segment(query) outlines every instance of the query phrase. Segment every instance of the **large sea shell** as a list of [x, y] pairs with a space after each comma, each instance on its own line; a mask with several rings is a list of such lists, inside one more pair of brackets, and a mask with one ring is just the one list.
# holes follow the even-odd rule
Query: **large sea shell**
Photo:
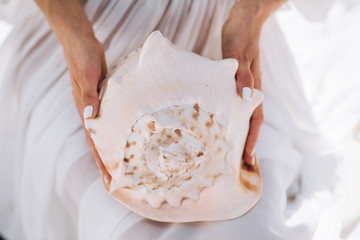
[[128, 56], [109, 76], [101, 94], [101, 105], [98, 118], [86, 120], [86, 125], [104, 164], [113, 178], [107, 191], [117, 200], [138, 214], [154, 220], [166, 222], [183, 222], [225, 220], [239, 217], [251, 209], [260, 198], [262, 190], [262, 181], [257, 160], [254, 167], [245, 166], [241, 159], [249, 125], [249, 120], [253, 111], [262, 101], [263, 96], [260, 91], [255, 90], [251, 101], [242, 100], [236, 92], [234, 75], [238, 66], [237, 61], [233, 59], [214, 61], [177, 48], [156, 31], [149, 36], [142, 47]]

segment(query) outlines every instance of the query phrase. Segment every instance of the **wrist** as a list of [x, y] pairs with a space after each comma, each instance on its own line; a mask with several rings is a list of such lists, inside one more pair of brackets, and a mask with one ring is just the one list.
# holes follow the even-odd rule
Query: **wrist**
[[89, 21], [81, 3], [79, 0], [36, 0], [39, 6], [46, 18], [51, 28], [57, 37], [59, 41], [63, 46], [69, 44], [77, 39], [85, 38], [90, 39], [96, 39], [91, 23]]
[[266, 20], [267, 20], [269, 16], [273, 14], [286, 0], [241, 0], [235, 4], [230, 13], [230, 18], [240, 18], [243, 20], [248, 21], [261, 27]]

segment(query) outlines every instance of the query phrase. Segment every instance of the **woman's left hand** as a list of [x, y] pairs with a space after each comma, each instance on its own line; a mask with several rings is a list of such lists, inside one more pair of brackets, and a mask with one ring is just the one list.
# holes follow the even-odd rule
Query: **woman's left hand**
[[[224, 25], [223, 30], [222, 42], [223, 58], [235, 58], [238, 62], [239, 66], [235, 76], [236, 80], [236, 86], [238, 94], [245, 100], [250, 101], [252, 93], [254, 88], [260, 90], [261, 90], [261, 75], [259, 57], [259, 48], [258, 44], [259, 38], [259, 30], [254, 28], [248, 21], [252, 21], [250, 20], [245, 21], [240, 17], [236, 17], [232, 16]], [[256, 108], [250, 120], [250, 126], [243, 155], [244, 162], [249, 165], [254, 165], [254, 153], [255, 147], [263, 120], [263, 115], [262, 104]]]
[[[285, 0], [242, 0], [235, 5], [232, 9], [229, 17], [225, 23], [222, 30], [222, 49], [224, 58], [233, 58], [237, 60], [239, 65], [236, 75], [236, 86], [238, 94], [245, 100], [250, 101], [254, 89], [262, 90], [259, 51], [259, 42], [261, 29], [264, 22]], [[254, 158], [255, 148], [263, 121], [263, 108], [261, 103], [255, 110], [250, 120], [250, 126], [244, 150], [243, 157], [245, 163], [252, 166], [256, 163]]]

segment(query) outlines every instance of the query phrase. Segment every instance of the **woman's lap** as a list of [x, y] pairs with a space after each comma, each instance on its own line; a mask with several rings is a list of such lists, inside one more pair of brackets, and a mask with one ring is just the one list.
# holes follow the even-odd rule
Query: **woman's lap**
[[[14, 48], [14, 53], [7, 58], [18, 68], [11, 71], [5, 76], [14, 79], [5, 83], [15, 91], [7, 94], [16, 94], [16, 104], [19, 110], [15, 114], [15, 143], [13, 147], [15, 153], [15, 188], [20, 188], [13, 197], [16, 201], [14, 207], [19, 215], [15, 228], [23, 229], [28, 238], [41, 238], [43, 228], [53, 228], [53, 234], [59, 231], [71, 239], [78, 233], [81, 239], [113, 239], [134, 237], [172, 239], [188, 237], [194, 239], [204, 238], [251, 239], [261, 238], [272, 239], [296, 239], [297, 233], [302, 232], [298, 239], [307, 239], [315, 230], [315, 220], [303, 215], [298, 216], [287, 210], [288, 201], [287, 196], [288, 189], [295, 184], [301, 174], [304, 157], [300, 150], [307, 150], [300, 138], [309, 134], [309, 129], [300, 124], [294, 123], [294, 119], [311, 126], [311, 116], [302, 116], [298, 113], [312, 114], [301, 103], [303, 97], [296, 76], [282, 73], [286, 59], [281, 60], [283, 54], [288, 54], [282, 46], [276, 46], [278, 57], [267, 52], [263, 55], [264, 80], [269, 82], [264, 84], [265, 100], [265, 121], [257, 148], [258, 155], [264, 179], [264, 193], [259, 203], [247, 214], [239, 219], [212, 223], [170, 224], [158, 223], [141, 218], [110, 198], [102, 186], [96, 166], [91, 156], [72, 97], [69, 76], [60, 46], [42, 17], [33, 17], [30, 22], [26, 22], [17, 27], [10, 40], [16, 45], [6, 44]], [[118, 56], [122, 56], [140, 43], [155, 26], [150, 26], [139, 36], [139, 30], [124, 27], [120, 29], [106, 29], [106, 21], [113, 21], [114, 13], [108, 17], [96, 16], [96, 11], [89, 3], [88, 10], [93, 17], [97, 34], [107, 42], [107, 55], [110, 65], [115, 62]], [[218, 33], [228, 7], [212, 12], [219, 21], [209, 26], [209, 32], [198, 37], [198, 41], [209, 41], [201, 49], [195, 40], [196, 36], [189, 36], [192, 27], [179, 25], [181, 34], [175, 32], [164, 22], [157, 25], [177, 44], [190, 50], [195, 50], [211, 58], [220, 58], [219, 36], [213, 37]], [[289, 87], [285, 95], [289, 98], [285, 104], [278, 94], [277, 84], [287, 81]], [[311, 199], [298, 193], [296, 203], [299, 209], [307, 208], [304, 204]], [[266, 36], [263, 42], [283, 41], [281, 36]], [[268, 32], [275, 27], [269, 24]], [[65, 239], [59, 235], [51, 238]], [[306, 209], [302, 212], [306, 215], [310, 211]], [[265, 43], [264, 48], [273, 46]], [[171, 16], [169, 11], [164, 16]], [[183, 18], [179, 15], [178, 22]], [[24, 35], [28, 36], [25, 41]]]

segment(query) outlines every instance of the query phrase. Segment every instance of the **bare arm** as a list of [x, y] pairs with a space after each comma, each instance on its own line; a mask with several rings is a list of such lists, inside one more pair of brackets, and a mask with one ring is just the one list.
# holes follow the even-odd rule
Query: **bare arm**
[[[228, 18], [223, 27], [222, 36], [222, 49], [224, 58], [234, 58], [238, 60], [239, 66], [236, 74], [237, 88], [238, 93], [244, 100], [250, 100], [253, 89], [262, 89], [261, 80], [261, 74], [259, 54], [259, 42], [261, 30], [264, 23], [286, 0], [240, 0], [232, 9]], [[249, 165], [253, 165], [255, 160], [254, 155], [255, 147], [263, 120], [263, 112], [261, 104], [254, 112], [250, 120], [250, 127], [243, 157], [245, 162]]]
[[[73, 95], [79, 113], [82, 119], [87, 118], [93, 118], [97, 116], [99, 107], [98, 88], [100, 81], [105, 75], [107, 71], [104, 51], [101, 43], [96, 38], [92, 26], [87, 17], [80, 0], [35, 0], [45, 16], [50, 26], [57, 37], [63, 48], [66, 62], [70, 73]], [[107, 181], [111, 182], [111, 177], [105, 168], [98, 154], [87, 130], [85, 128], [86, 137], [97, 165]]]

